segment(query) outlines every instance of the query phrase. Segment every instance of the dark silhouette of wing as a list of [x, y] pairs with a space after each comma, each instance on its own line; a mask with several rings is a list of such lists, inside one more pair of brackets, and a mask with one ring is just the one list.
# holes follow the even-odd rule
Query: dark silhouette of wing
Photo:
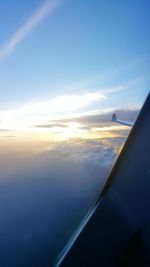
[[150, 93], [136, 121], [124, 146], [113, 168], [94, 208], [83, 223], [81, 227], [60, 256], [55, 266], [70, 267], [93, 267], [97, 266], [106, 267], [112, 267], [121, 266], [125, 267], [130, 266], [135, 266], [146, 267], [150, 266]]

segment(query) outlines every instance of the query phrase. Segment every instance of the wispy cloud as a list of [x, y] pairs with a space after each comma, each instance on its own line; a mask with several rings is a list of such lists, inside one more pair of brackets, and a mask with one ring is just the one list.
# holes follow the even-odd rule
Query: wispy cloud
[[28, 35], [41, 23], [44, 18], [50, 14], [52, 14], [56, 9], [62, 2], [62, 0], [46, 0], [43, 5], [37, 10], [35, 12], [26, 22], [26, 23], [15, 32], [7, 42], [0, 50], [0, 60], [4, 59], [7, 56], [12, 53], [18, 44]]
[[16, 129], [25, 128], [31, 125], [35, 125], [42, 122], [44, 120], [42, 119], [47, 120], [55, 118], [56, 116], [60, 116], [77, 112], [77, 113], [84, 108], [93, 104], [99, 101], [106, 99], [105, 95], [99, 92], [94, 92], [90, 93], [91, 92], [87, 93], [68, 95], [61, 95], [45, 101], [33, 102], [22, 105], [16, 109], [15, 110], [3, 111], [0, 112], [1, 120], [1, 128]]
[[78, 110], [82, 108], [90, 105], [93, 104], [93, 103], [103, 99], [106, 99], [106, 96], [100, 92], [87, 92], [89, 93], [75, 94], [69, 95], [67, 94], [58, 96], [47, 101], [43, 101], [39, 102], [31, 103], [24, 105], [21, 109], [24, 114], [24, 112], [27, 114], [43, 114], [48, 113], [52, 114], [54, 113], [69, 112]]
[[102, 93], [105, 93], [105, 95], [116, 93], [121, 91], [125, 90], [125, 87], [120, 85], [121, 86], [117, 86], [112, 88], [106, 88], [101, 90]]
[[[12, 130], [23, 129], [28, 129], [33, 126], [38, 125], [48, 124], [51, 119], [51, 121], [58, 120], [62, 120], [67, 118], [71, 119], [86, 116], [97, 115], [108, 112], [113, 111], [117, 109], [112, 107], [110, 102], [110, 107], [104, 106], [104, 102], [108, 104], [108, 101], [111, 101], [110, 95], [116, 93], [125, 89], [123, 85], [110, 88], [103, 88], [93, 91], [94, 90], [83, 91], [79, 93], [69, 94], [64, 94], [60, 95], [41, 101], [28, 102], [20, 105], [15, 109], [7, 110], [0, 111], [0, 117], [1, 121], [0, 125], [0, 129], [8, 129]], [[126, 106], [121, 105], [121, 109]], [[117, 108], [119, 108], [118, 104]], [[101, 107], [101, 109], [98, 108]]]

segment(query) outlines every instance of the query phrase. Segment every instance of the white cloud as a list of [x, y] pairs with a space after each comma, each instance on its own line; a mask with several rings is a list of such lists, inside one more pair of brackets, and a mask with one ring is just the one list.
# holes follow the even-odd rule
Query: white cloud
[[92, 127], [90, 131], [95, 133], [96, 132], [102, 132], [117, 131], [124, 130], [128, 129], [128, 126], [118, 125], [114, 125], [112, 126], [111, 124], [110, 126], [102, 127]]
[[125, 87], [120, 85], [121, 86], [117, 86], [112, 88], [107, 88], [109, 89], [106, 88], [100, 91], [103, 93], [108, 94], [116, 93], [124, 90], [125, 90]]
[[78, 94], [68, 95], [61, 95], [47, 101], [36, 102], [32, 103], [28, 103], [17, 108], [17, 109], [6, 111], [2, 111], [0, 112], [1, 122], [1, 128], [12, 129], [23, 129], [27, 127], [41, 123], [44, 121], [52, 119], [57, 115], [63, 115], [67, 114], [71, 115], [71, 112], [79, 112], [79, 110], [87, 106], [89, 106], [96, 102], [97, 102], [106, 98], [105, 95], [102, 94], [98, 92], [95, 92], [91, 93]]
[[48, 101], [33, 103], [22, 106], [21, 110], [23, 113], [30, 114], [30, 113], [35, 114], [40, 114], [49, 113], [51, 114], [57, 112], [55, 113], [70, 111], [75, 111], [81, 108], [89, 105], [92, 103], [106, 98], [104, 95], [98, 92], [92, 92], [94, 93], [76, 94], [70, 95], [66, 95], [58, 96]]
[[63, 0], [47, 0], [28, 20], [25, 24], [14, 33], [6, 44], [5, 46], [0, 49], [0, 60], [1, 60], [13, 52], [13, 51], [20, 42], [29, 34], [41, 23], [43, 19], [51, 13], [53, 13], [62, 1]]
[[101, 170], [110, 168], [116, 156], [116, 152], [115, 151], [118, 144], [116, 139], [114, 143], [110, 148], [110, 145], [99, 140], [100, 141], [93, 140], [89, 141], [89, 140], [85, 141], [77, 140], [75, 141], [70, 141], [57, 145], [54, 146], [56, 147], [51, 149], [57, 152], [62, 158], [67, 157], [72, 161], [79, 163], [79, 162], [88, 166], [92, 166], [93, 165], [98, 167], [102, 169]]

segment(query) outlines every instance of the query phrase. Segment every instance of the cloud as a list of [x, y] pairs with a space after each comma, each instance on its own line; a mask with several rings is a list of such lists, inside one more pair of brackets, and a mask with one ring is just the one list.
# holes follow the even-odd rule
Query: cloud
[[[95, 141], [79, 142], [73, 143], [65, 143], [57, 144], [55, 148], [51, 149], [51, 146], [45, 150], [25, 160], [23, 154], [16, 152], [16, 146], [12, 152], [5, 156], [4, 150], [2, 154], [1, 167], [1, 180], [0, 193], [1, 197], [0, 206], [1, 215], [0, 226], [0, 231], [2, 238], [0, 238], [0, 247], [8, 253], [1, 253], [0, 262], [0, 266], [12, 266], [12, 262], [16, 266], [33, 266], [33, 262], [35, 267], [44, 266], [54, 266], [54, 262], [59, 253], [64, 247], [74, 231], [76, 227], [81, 221], [95, 202], [101, 190], [109, 170], [116, 156], [115, 151], [102, 142]], [[16, 258], [16, 250], [20, 256]], [[18, 162], [14, 168], [14, 162]], [[13, 212], [10, 211], [13, 207]]]
[[[111, 120], [114, 109], [110, 110], [112, 111], [101, 112], [94, 114], [88, 115], [78, 116], [71, 118], [56, 120], [50, 121], [49, 123], [41, 125], [37, 125], [37, 127], [50, 128], [56, 125], [62, 127], [67, 126], [69, 122], [76, 121], [81, 124], [81, 128], [88, 129], [88, 130], [93, 127], [99, 127], [103, 128], [107, 127], [114, 126], [114, 124]], [[134, 107], [130, 107], [127, 109], [120, 109], [114, 111], [118, 113], [117, 114], [121, 119], [134, 122], [139, 112], [140, 108], [136, 106]], [[120, 124], [119, 127], [120, 129]]]
[[60, 4], [63, 1], [61, 0], [47, 0], [32, 16], [28, 19], [26, 23], [13, 34], [9, 40], [5, 45], [5, 46], [0, 49], [0, 60], [1, 60], [13, 52], [17, 45], [27, 36], [41, 23], [43, 19], [51, 13], [53, 13]]
[[120, 85], [121, 86], [117, 86], [112, 88], [107, 88], [109, 89], [106, 88], [100, 91], [103, 93], [108, 94], [116, 93], [124, 90], [125, 90], [125, 87]]
[[68, 125], [63, 123], [62, 124], [60, 123], [54, 123], [50, 124], [38, 125], [35, 127], [40, 128], [50, 128], [59, 127], [64, 128], [68, 128]]
[[[117, 111], [113, 108], [106, 108], [95, 110], [94, 108], [100, 105], [101, 101], [105, 101], [108, 100], [110, 94], [117, 92], [123, 88], [119, 86], [115, 88], [113, 87], [111, 88], [101, 89], [93, 91], [82, 91], [81, 93], [67, 94], [59, 95], [54, 97], [47, 100], [40, 101], [28, 102], [19, 106], [14, 109], [0, 111], [1, 125], [1, 129], [21, 130], [25, 130], [35, 126], [35, 127], [40, 128], [61, 128], [65, 128], [66, 123], [73, 122], [77, 122], [82, 124], [81, 128], [87, 130], [92, 127], [97, 127], [104, 122], [104, 126], [108, 126], [106, 124], [110, 124], [112, 112]], [[127, 120], [126, 117], [130, 117], [128, 113], [120, 111], [118, 114], [121, 118]], [[139, 107], [133, 107], [133, 105], [130, 109], [129, 106], [127, 109], [131, 114], [136, 113], [135, 108], [137, 109]], [[131, 116], [130, 121], [134, 120], [135, 116]]]
[[87, 93], [68, 95], [62, 95], [58, 96], [46, 101], [33, 102], [25, 104], [21, 106], [16, 109], [7, 111], [2, 111], [0, 112], [1, 118], [1, 127], [3, 128], [14, 129], [24, 129], [24, 128], [38, 124], [40, 124], [44, 121], [48, 121], [51, 117], [53, 120], [56, 116], [60, 116], [68, 114], [71, 115], [71, 112], [77, 112], [81, 109], [85, 107], [89, 106], [98, 101], [106, 99], [105, 95], [104, 95], [99, 92], [93, 92], [91, 93]]
[[66, 156], [69, 161], [71, 161], [75, 162], [79, 164], [79, 162], [83, 164], [85, 166], [89, 165], [98, 167], [102, 170], [104, 168], [109, 168], [113, 162], [116, 156], [115, 149], [117, 145], [117, 141], [110, 147], [111, 146], [99, 140], [82, 140], [78, 139], [76, 140], [71, 142], [71, 141], [66, 142], [55, 146], [52, 151], [54, 150], [62, 159]]
[[37, 113], [43, 114], [48, 112], [53, 113], [57, 112], [74, 111], [81, 108], [89, 105], [94, 102], [104, 99], [106, 99], [106, 96], [103, 94], [99, 92], [94, 92], [90, 93], [86, 93], [78, 94], [66, 95], [68, 94], [58, 96], [52, 99], [47, 101], [43, 101], [35, 103], [33, 103], [22, 106], [21, 110], [26, 113], [30, 113], [35, 114], [33, 113], [39, 114]]
[[[50, 135], [50, 133], [51, 133], [55, 134], [55, 138], [59, 138], [62, 140], [66, 140], [72, 138], [91, 139], [93, 140], [99, 138], [106, 138], [123, 136], [125, 137], [129, 133], [130, 129], [129, 127], [121, 125], [115, 124], [117, 123], [112, 122], [112, 115], [114, 111], [113, 109], [111, 112], [100, 113], [95, 115], [81, 116], [82, 117], [75, 116], [71, 118], [71, 116], [65, 119], [53, 120], [49, 120], [49, 123], [35, 125], [34, 128], [41, 129], [47, 128]], [[126, 110], [117, 110], [117, 112], [118, 116], [122, 119], [127, 120], [134, 122], [139, 112], [139, 110], [138, 109], [132, 110], [133, 109], [130, 109]]]

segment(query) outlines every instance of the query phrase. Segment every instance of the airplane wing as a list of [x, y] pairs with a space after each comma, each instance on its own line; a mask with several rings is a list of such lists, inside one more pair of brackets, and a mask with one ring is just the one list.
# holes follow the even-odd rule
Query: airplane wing
[[101, 192], [96, 204], [87, 217], [76, 234], [68, 243], [60, 255], [56, 263], [55, 267], [78, 267], [76, 266], [96, 267], [100, 266], [105, 267], [126, 267], [124, 266], [133, 267], [145, 267], [150, 266], [150, 191], [150, 156], [149, 158], [150, 144], [149, 140], [150, 134], [150, 93], [134, 125], [116, 162], [113, 167], [111, 172], [105, 185]]
[[118, 119], [116, 114], [114, 112], [112, 116], [112, 121], [113, 121], [120, 124], [127, 126], [133, 126], [133, 123], [131, 122], [126, 121]]

